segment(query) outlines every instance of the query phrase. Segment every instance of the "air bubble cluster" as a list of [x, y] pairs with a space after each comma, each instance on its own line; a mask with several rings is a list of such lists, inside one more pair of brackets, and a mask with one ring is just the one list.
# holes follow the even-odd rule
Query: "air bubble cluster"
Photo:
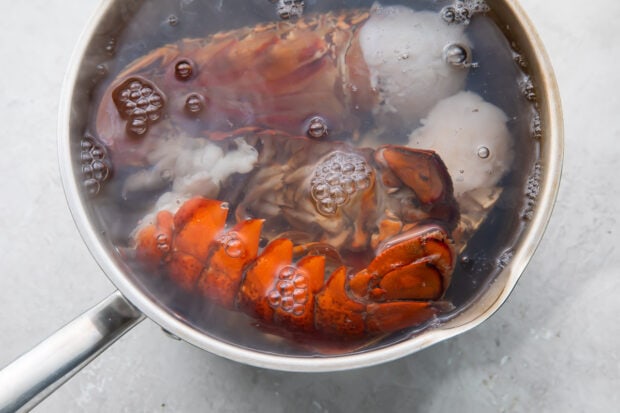
[[540, 115], [537, 111], [533, 117], [531, 123], [531, 130], [532, 136], [533, 138], [538, 140], [542, 139], [543, 132], [541, 119]]
[[519, 53], [515, 53], [514, 57], [514, 61], [523, 69], [527, 69], [528, 65], [528, 63], [526, 58], [524, 55]]
[[115, 38], [110, 38], [106, 44], [105, 46], [105, 50], [108, 55], [113, 56], [116, 52], [117, 42]]
[[370, 187], [372, 183], [372, 170], [363, 157], [357, 154], [336, 151], [332, 153], [323, 161], [317, 165], [311, 183], [311, 195], [315, 202], [318, 211], [323, 215], [327, 216], [336, 214], [338, 208], [346, 203], [357, 191], [361, 191]]
[[542, 172], [542, 167], [540, 163], [536, 163], [532, 174], [529, 178], [527, 183], [526, 194], [526, 202], [524, 211], [522, 214], [522, 218], [526, 220], [530, 220], [533, 218], [537, 199], [539, 195], [540, 191], [540, 184]]
[[497, 267], [501, 270], [502, 270], [507, 267], [510, 262], [514, 256], [514, 251], [510, 249], [505, 251], [498, 257], [497, 262]]
[[161, 252], [165, 254], [169, 252], [170, 252], [170, 241], [167, 235], [163, 234], [159, 234], [156, 238], [156, 246]]
[[164, 101], [163, 94], [159, 91], [151, 84], [143, 79], [131, 78], [118, 87], [113, 94], [113, 98], [118, 111], [123, 118], [127, 120], [127, 131], [135, 135], [144, 135], [148, 130], [149, 124], [155, 122], [160, 119], [164, 105]]
[[520, 82], [520, 86], [522, 94], [524, 95], [527, 100], [532, 102], [537, 100], [536, 99], [536, 93], [534, 85], [530, 77], [526, 77], [523, 81]]
[[287, 313], [291, 313], [296, 316], [301, 316], [304, 314], [306, 305], [309, 299], [309, 283], [306, 275], [293, 266], [286, 266], [279, 271], [278, 276], [278, 280], [274, 289], [268, 293], [267, 298], [269, 304], [274, 310], [281, 309]]
[[96, 196], [100, 191], [104, 182], [109, 180], [111, 167], [104, 147], [100, 144], [91, 136], [85, 136], [81, 141], [81, 149], [80, 158], [82, 170], [83, 185], [90, 196]]
[[449, 23], [454, 23], [468, 25], [472, 17], [476, 14], [485, 13], [490, 11], [490, 8], [484, 0], [456, 0], [453, 5], [444, 7], [441, 11], [441, 15], [444, 20]]
[[292, 18], [297, 18], [302, 16], [304, 10], [305, 4], [304, 0], [277, 0], [276, 11], [280, 18], [286, 20]]

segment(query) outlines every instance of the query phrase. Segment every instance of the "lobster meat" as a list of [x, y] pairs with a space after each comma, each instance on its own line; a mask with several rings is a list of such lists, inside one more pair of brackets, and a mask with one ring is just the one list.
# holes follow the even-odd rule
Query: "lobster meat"
[[[458, 220], [458, 209], [452, 193], [452, 183], [443, 163], [433, 152], [385, 144], [374, 150], [357, 148], [341, 142], [318, 142], [273, 131], [259, 131], [249, 128], [230, 134], [235, 137], [243, 136], [260, 151], [259, 160], [247, 183], [248, 192], [236, 197], [222, 190], [221, 201], [198, 196], [187, 201], [176, 211], [161, 209], [149, 223], [140, 227], [135, 236], [136, 257], [152, 272], [162, 272], [178, 287], [230, 309], [239, 310], [263, 322], [283, 329], [349, 339], [359, 339], [422, 324], [430, 320], [444, 306], [441, 299], [449, 285], [457, 254], [449, 235]], [[294, 242], [287, 231], [277, 232], [282, 227], [310, 231], [313, 242]], [[336, 194], [327, 204], [318, 192]], [[345, 188], [346, 197], [336, 202], [339, 193], [334, 187]], [[345, 184], [350, 176], [357, 177], [350, 188]], [[333, 188], [319, 188], [325, 183], [323, 173]], [[236, 205], [234, 220], [228, 210]], [[263, 237], [269, 242], [260, 249]]]

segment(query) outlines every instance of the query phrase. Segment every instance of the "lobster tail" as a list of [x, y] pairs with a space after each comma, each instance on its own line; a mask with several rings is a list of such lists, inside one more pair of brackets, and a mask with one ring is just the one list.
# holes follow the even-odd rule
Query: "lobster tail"
[[453, 249], [446, 232], [434, 224], [417, 227], [387, 241], [378, 248], [378, 255], [367, 267], [351, 277], [344, 266], [337, 268], [324, 285], [326, 259], [321, 255], [307, 255], [294, 263], [294, 246], [291, 240], [283, 238], [273, 240], [259, 253], [260, 236], [263, 220], [249, 218], [226, 231], [228, 208], [223, 202], [200, 198], [187, 201], [174, 215], [167, 211], [158, 213], [154, 223], [141, 229], [136, 236], [136, 256], [151, 268], [159, 268], [176, 284], [186, 291], [195, 293], [228, 309], [237, 309], [268, 324], [295, 331], [316, 332], [326, 336], [354, 339], [393, 331], [427, 322], [436, 312], [433, 301], [440, 299], [449, 283], [449, 277], [454, 265]]

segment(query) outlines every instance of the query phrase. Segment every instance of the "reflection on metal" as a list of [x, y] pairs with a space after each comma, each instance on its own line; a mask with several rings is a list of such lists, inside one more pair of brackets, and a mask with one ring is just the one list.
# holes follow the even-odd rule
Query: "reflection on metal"
[[0, 413], [6, 413], [18, 411], [28, 411], [39, 403], [135, 325], [143, 319], [143, 315], [124, 298], [119, 292], [115, 292], [103, 301], [65, 326], [50, 337], [0, 371]]

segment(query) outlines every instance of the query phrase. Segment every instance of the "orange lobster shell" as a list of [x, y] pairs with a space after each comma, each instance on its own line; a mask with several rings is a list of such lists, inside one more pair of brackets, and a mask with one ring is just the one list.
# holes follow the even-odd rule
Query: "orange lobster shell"
[[200, 294], [228, 309], [238, 309], [268, 324], [291, 330], [317, 333], [323, 336], [356, 339], [394, 331], [426, 322], [434, 316], [440, 306], [438, 302], [448, 286], [455, 262], [455, 251], [447, 233], [440, 225], [426, 224], [416, 226], [379, 246], [376, 258], [365, 268], [351, 276], [344, 265], [336, 268], [324, 284], [326, 263], [325, 256], [307, 255], [300, 257], [291, 241], [285, 238], [275, 239], [259, 252], [259, 243], [263, 219], [251, 219], [240, 222], [231, 228], [226, 228], [228, 208], [224, 202], [202, 198], [194, 198], [183, 205], [174, 215], [168, 211], [159, 211], [154, 224], [142, 229], [136, 237], [137, 258], [155, 271], [163, 269], [167, 276], [186, 291]]

